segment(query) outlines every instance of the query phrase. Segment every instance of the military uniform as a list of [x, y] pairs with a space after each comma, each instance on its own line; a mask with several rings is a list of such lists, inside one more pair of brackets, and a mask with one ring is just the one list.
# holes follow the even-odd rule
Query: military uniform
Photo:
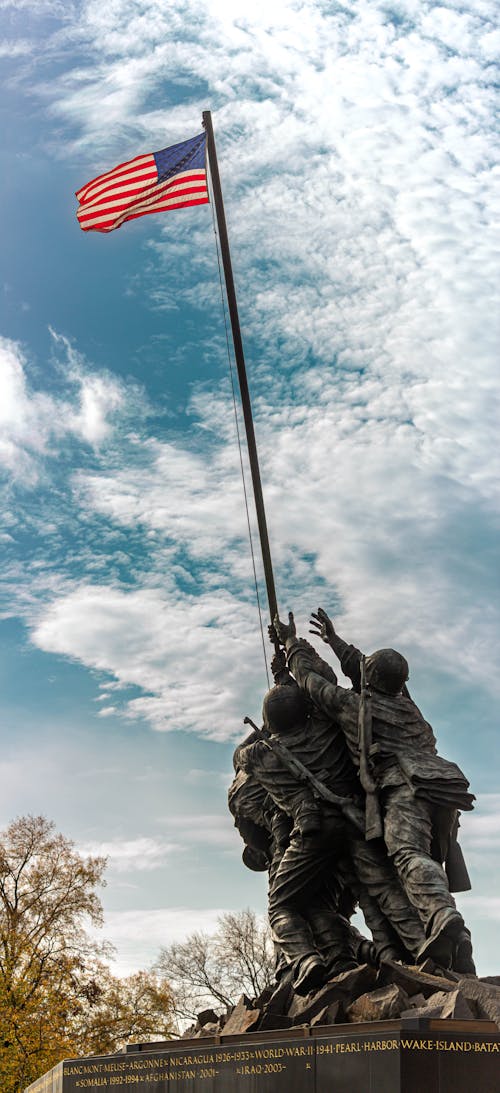
[[[385, 844], [409, 899], [418, 912], [428, 938], [437, 938], [447, 931], [456, 938], [465, 927], [458, 912], [441, 863], [433, 858], [431, 851], [437, 809], [451, 828], [457, 811], [472, 808], [473, 797], [468, 791], [469, 783], [458, 767], [437, 755], [432, 729], [406, 691], [398, 694], [384, 694], [371, 686], [370, 690], [372, 713], [372, 739], [376, 747], [372, 760], [373, 776], [381, 792]], [[286, 642], [289, 666], [299, 684], [317, 707], [336, 722], [344, 735], [353, 763], [359, 767], [358, 717], [360, 699], [359, 694], [325, 680], [316, 671], [316, 653], [307, 641], [293, 637]], [[357, 686], [359, 678], [360, 651], [337, 640], [336, 645], [341, 645], [341, 665]], [[422, 953], [432, 949], [422, 946]]]
[[[248, 868], [260, 870], [267, 869], [269, 874], [269, 893], [271, 893], [281, 861], [289, 845], [293, 822], [291, 816], [279, 808], [255, 777], [239, 768], [239, 755], [244, 748], [255, 742], [257, 734], [253, 733], [236, 750], [234, 758], [236, 773], [228, 793], [229, 808], [235, 819], [235, 823], [245, 843], [243, 859]], [[350, 890], [347, 877], [337, 871], [325, 877], [320, 890], [315, 893], [304, 910], [301, 925], [306, 936], [308, 953], [319, 952], [331, 972], [355, 965], [359, 952], [366, 953], [371, 944], [351, 926], [348, 920], [354, 909], [354, 898]], [[289, 948], [285, 962], [276, 931], [273, 930], [278, 974], [283, 970], [283, 964], [298, 962], [304, 954], [304, 946], [299, 945], [293, 954]]]
[[[339, 809], [318, 800], [310, 786], [299, 781], [282, 763], [265, 741], [257, 739], [237, 749], [236, 763], [259, 782], [280, 810], [290, 816], [293, 823], [289, 844], [280, 861], [270, 889], [269, 912], [271, 925], [275, 936], [290, 961], [301, 961], [314, 951], [314, 934], [327, 926], [323, 915], [320, 923], [312, 923], [311, 911], [317, 893], [347, 868], [351, 868], [358, 879], [361, 905], [366, 895], [366, 907], [371, 916], [368, 922], [380, 951], [403, 943], [402, 953], [416, 953], [424, 939], [420, 919], [408, 902], [383, 846], [368, 843]], [[288, 749], [336, 795], [353, 798], [359, 795], [359, 785], [340, 727], [314, 710], [311, 715], [280, 736]], [[395, 939], [388, 921], [396, 932]]]

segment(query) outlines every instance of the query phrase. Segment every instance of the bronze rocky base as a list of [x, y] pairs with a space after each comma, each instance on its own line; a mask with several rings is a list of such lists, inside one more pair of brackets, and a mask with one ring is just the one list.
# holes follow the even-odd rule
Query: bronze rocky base
[[303, 997], [297, 995], [286, 981], [273, 990], [269, 988], [254, 1001], [242, 995], [235, 1007], [226, 1014], [218, 1015], [211, 1009], [199, 1014], [196, 1023], [182, 1034], [185, 1039], [234, 1035], [291, 1028], [304, 1025], [317, 1026], [378, 1021], [396, 1018], [434, 1018], [491, 1021], [500, 1029], [500, 976], [480, 979], [437, 968], [430, 959], [421, 966], [407, 966], [391, 961], [383, 962], [379, 970], [365, 964], [334, 977], [327, 984]]

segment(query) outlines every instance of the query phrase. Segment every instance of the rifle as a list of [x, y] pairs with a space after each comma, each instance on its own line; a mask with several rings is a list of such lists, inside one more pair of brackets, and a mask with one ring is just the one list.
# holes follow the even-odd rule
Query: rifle
[[332, 791], [318, 778], [274, 735], [269, 734], [266, 730], [258, 728], [247, 715], [244, 719], [244, 724], [250, 724], [270, 749], [280, 760], [282, 764], [293, 776], [300, 783], [309, 785], [312, 789], [314, 797], [325, 801], [340, 809], [360, 832], [364, 832], [365, 825], [362, 811], [350, 798], [337, 795]]
[[365, 658], [362, 654], [360, 664], [361, 689], [358, 719], [358, 741], [360, 760], [359, 774], [361, 783], [366, 795], [365, 810], [365, 839], [370, 841], [383, 836], [383, 828], [376, 783], [373, 778], [370, 763], [370, 758], [377, 746], [372, 744], [372, 720], [370, 696], [366, 683]]
[[449, 839], [445, 863], [445, 869], [451, 892], [462, 892], [471, 890], [472, 886], [461, 847], [458, 841], [459, 818], [460, 814], [457, 810]]

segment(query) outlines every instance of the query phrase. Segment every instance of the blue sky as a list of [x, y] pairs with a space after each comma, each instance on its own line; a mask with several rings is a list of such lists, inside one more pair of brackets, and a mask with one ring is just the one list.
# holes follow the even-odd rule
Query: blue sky
[[279, 604], [294, 608], [301, 632], [318, 603], [331, 612], [342, 635], [367, 649], [395, 645], [410, 659], [412, 692], [436, 731], [441, 753], [463, 766], [479, 799], [476, 812], [463, 818], [462, 838], [475, 888], [459, 902], [473, 928], [480, 972], [493, 973], [500, 914], [497, 880], [500, 804], [498, 731], [498, 331], [495, 320], [499, 241], [495, 231], [495, 68], [500, 42], [492, 0], [436, 4], [415, 0], [334, 5], [315, 0], [244, 3], [239, 0], [77, 0], [0, 0], [3, 140], [1, 149], [3, 192], [0, 447], [2, 492], [1, 825], [24, 812], [44, 812], [83, 849], [109, 853], [105, 933], [116, 943], [118, 971], [148, 965], [163, 943], [213, 925], [220, 910], [265, 906], [265, 880], [245, 870], [224, 798], [244, 714], [258, 718], [266, 684], [246, 530], [210, 207], [136, 220], [109, 236], [83, 234], [76, 223], [74, 190], [115, 163], [196, 135], [204, 108], [213, 113], [260, 455]]

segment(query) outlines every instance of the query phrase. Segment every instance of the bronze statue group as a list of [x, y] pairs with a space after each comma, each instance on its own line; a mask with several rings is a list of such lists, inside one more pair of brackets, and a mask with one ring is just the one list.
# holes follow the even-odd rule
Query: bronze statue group
[[[275, 685], [264, 697], [262, 730], [256, 726], [234, 753], [235, 776], [229, 791], [229, 806], [245, 845], [243, 860], [249, 868], [269, 871], [269, 918], [277, 955], [277, 976], [289, 975], [296, 993], [306, 994], [337, 975], [367, 961], [377, 964], [386, 959], [421, 965], [429, 956], [437, 966], [466, 974], [475, 974], [470, 934], [451, 894], [471, 887], [456, 836], [460, 812], [474, 807], [467, 780], [457, 765], [438, 756], [433, 731], [407, 692], [408, 661], [393, 649], [382, 649], [367, 657], [340, 637], [322, 608], [311, 618], [312, 631], [332, 648], [353, 688], [339, 686], [335, 673], [307, 640], [297, 637], [292, 613], [286, 625], [277, 616], [269, 634], [277, 649], [272, 664]], [[370, 942], [359, 933], [350, 921], [358, 903], [373, 938]]]

